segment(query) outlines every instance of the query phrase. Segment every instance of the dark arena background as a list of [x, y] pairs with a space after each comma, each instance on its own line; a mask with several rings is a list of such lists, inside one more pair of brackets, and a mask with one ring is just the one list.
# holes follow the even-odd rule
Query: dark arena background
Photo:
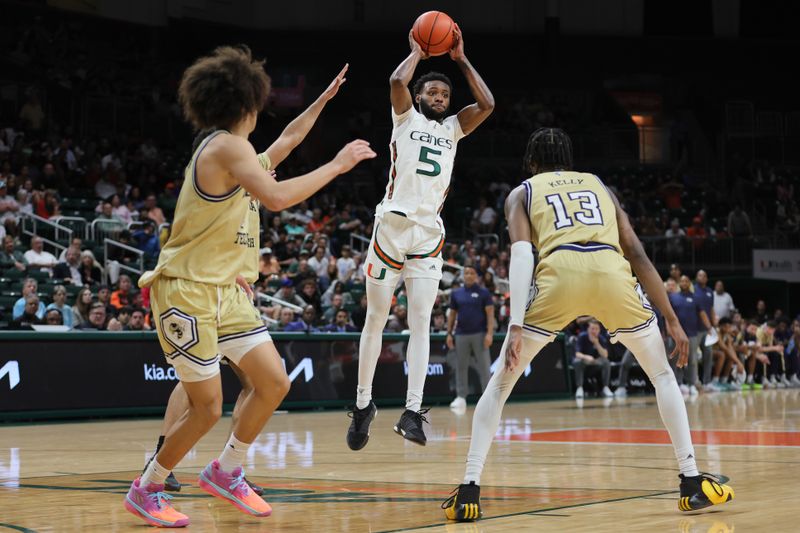
[[[300, 204], [276, 213], [260, 207], [259, 275], [254, 287], [257, 307], [284, 364], [292, 386], [282, 404], [248, 451], [245, 467], [275, 511], [266, 519], [237, 512], [198, 489], [197, 475], [225, 442], [240, 384], [227, 365], [222, 367], [224, 417], [174, 469], [183, 487], [171, 503], [200, 531], [676, 531], [681, 532], [794, 531], [796, 508], [781, 495], [800, 489], [795, 473], [800, 469], [800, 106], [797, 88], [800, 9], [794, 2], [771, 0], [439, 0], [140, 0], [0, 0], [0, 531], [140, 531], [142, 523], [123, 509], [124, 494], [155, 450], [167, 401], [178, 379], [158, 343], [148, 290], [136, 286], [169, 239], [195, 132], [184, 118], [176, 95], [183, 71], [195, 60], [222, 45], [247, 44], [271, 78], [271, 94], [249, 141], [262, 153], [348, 63], [346, 80], [300, 145], [276, 168], [278, 181], [309, 172], [330, 160], [347, 141], [364, 138], [377, 153]], [[607, 348], [609, 373], [582, 360], [590, 316], [572, 322], [527, 367], [506, 405], [481, 481], [483, 520], [467, 524], [448, 521], [439, 506], [462, 479], [475, 408], [489, 374], [501, 368], [510, 312], [510, 242], [504, 206], [508, 193], [531, 175], [521, 167], [529, 137], [539, 127], [561, 128], [571, 136], [575, 170], [595, 174], [615, 193], [667, 289], [686, 298], [706, 291], [712, 332], [700, 325], [697, 382], [678, 374], [700, 471], [726, 475], [737, 499], [703, 514], [680, 512], [675, 455], [659, 415], [653, 385], [623, 345], [610, 343], [602, 324], [598, 342]], [[392, 423], [403, 411], [408, 375], [408, 294], [402, 281], [395, 290], [372, 391], [379, 410], [367, 448], [352, 452], [344, 441], [358, 381], [359, 342], [367, 311], [365, 259], [392, 168], [389, 75], [409, 53], [408, 33], [419, 15], [432, 9], [449, 14], [462, 30], [466, 56], [494, 94], [495, 108], [487, 120], [460, 142], [442, 217], [446, 230], [443, 273], [430, 322], [430, 357], [425, 388], [427, 446], [421, 448], [393, 434]], [[494, 311], [489, 371], [449, 347], [446, 336], [453, 297], [471, 266]], [[475, 101], [460, 69], [447, 54], [421, 61], [412, 80], [433, 69], [453, 80], [450, 115]], [[723, 347], [712, 340], [723, 327], [738, 364], [706, 370]], [[466, 405], [458, 399], [456, 368], [469, 363]]]

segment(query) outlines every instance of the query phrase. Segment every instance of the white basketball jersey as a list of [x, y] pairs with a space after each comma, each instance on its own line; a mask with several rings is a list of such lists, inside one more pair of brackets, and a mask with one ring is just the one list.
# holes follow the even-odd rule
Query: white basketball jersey
[[439, 216], [449, 189], [457, 143], [464, 135], [456, 115], [448, 116], [442, 123], [428, 119], [413, 107], [401, 115], [396, 115], [392, 108], [393, 128], [390, 146], [391, 165], [385, 196], [375, 209], [378, 216], [388, 212], [395, 211], [403, 213], [411, 220], [425, 227], [443, 227]]

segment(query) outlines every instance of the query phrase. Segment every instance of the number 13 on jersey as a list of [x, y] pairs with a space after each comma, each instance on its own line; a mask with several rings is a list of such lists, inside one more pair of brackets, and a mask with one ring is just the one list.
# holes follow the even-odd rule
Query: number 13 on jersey
[[587, 191], [573, 191], [566, 194], [568, 200], [579, 204], [580, 209], [572, 209], [570, 214], [562, 194], [558, 193], [545, 196], [546, 202], [553, 207], [555, 216], [555, 229], [558, 230], [565, 228], [574, 226], [574, 219], [585, 225], [603, 225], [604, 223], [597, 196], [594, 192], [586, 190]]

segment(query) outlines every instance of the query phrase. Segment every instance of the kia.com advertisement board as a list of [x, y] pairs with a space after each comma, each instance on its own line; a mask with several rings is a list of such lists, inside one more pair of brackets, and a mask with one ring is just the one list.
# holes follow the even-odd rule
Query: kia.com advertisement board
[[[0, 420], [3, 412], [152, 407], [164, 407], [177, 380], [173, 367], [168, 364], [154, 335], [119, 336], [113, 333], [93, 334], [84, 339], [81, 333], [54, 334], [32, 333], [0, 340]], [[281, 335], [275, 342], [292, 383], [284, 408], [324, 406], [354, 402], [358, 371], [358, 335], [311, 335]], [[407, 338], [383, 342], [373, 388], [375, 399], [405, 399], [408, 369], [406, 358]], [[567, 391], [563, 368], [561, 343], [555, 342], [545, 348], [528, 368], [515, 389], [516, 394], [562, 393]], [[455, 355], [446, 348], [443, 339], [432, 343], [425, 390], [426, 396], [447, 398], [454, 395]], [[235, 375], [223, 364], [222, 376], [225, 403], [234, 403], [240, 389]], [[470, 371], [471, 393], [480, 393], [478, 376], [473, 367]], [[501, 347], [499, 340], [492, 347], [493, 370], [500, 362], [496, 359]]]

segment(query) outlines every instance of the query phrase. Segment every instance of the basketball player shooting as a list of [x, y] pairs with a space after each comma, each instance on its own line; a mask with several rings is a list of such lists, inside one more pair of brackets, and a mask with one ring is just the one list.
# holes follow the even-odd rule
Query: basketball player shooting
[[410, 337], [407, 350], [408, 386], [405, 410], [394, 428], [395, 432], [414, 443], [425, 446], [426, 438], [422, 425], [427, 411], [421, 408], [429, 357], [429, 322], [442, 274], [442, 250], [446, 233], [439, 213], [447, 196], [458, 141], [476, 129], [491, 113], [494, 107], [494, 99], [489, 89], [465, 55], [463, 38], [459, 28], [454, 26], [454, 43], [448, 54], [463, 73], [476, 102], [463, 108], [455, 115], [448, 115], [453, 86], [446, 75], [431, 71], [418, 79], [410, 93], [408, 86], [420, 61], [429, 58], [409, 32], [410, 53], [390, 76], [390, 95], [393, 126], [390, 145], [391, 165], [385, 196], [376, 209], [375, 227], [364, 266], [368, 304], [366, 319], [360, 340], [358, 385], [356, 405], [349, 414], [353, 418], [347, 434], [347, 445], [353, 450], [360, 450], [368, 443], [370, 424], [378, 411], [372, 399], [372, 384], [393, 294], [399, 278], [403, 273], [408, 294]]

